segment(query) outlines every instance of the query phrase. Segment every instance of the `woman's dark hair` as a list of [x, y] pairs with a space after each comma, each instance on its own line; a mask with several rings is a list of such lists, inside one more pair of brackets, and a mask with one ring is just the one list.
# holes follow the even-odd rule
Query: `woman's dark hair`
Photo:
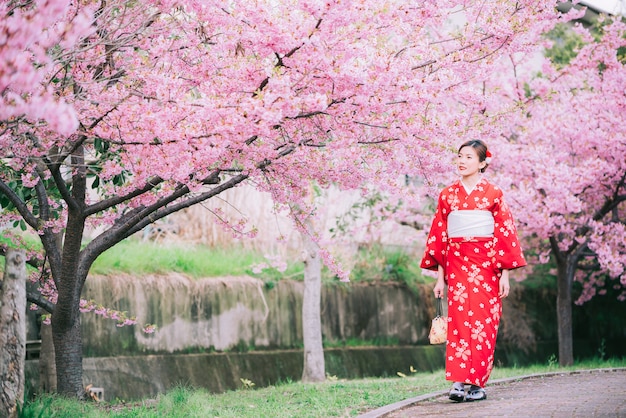
[[[488, 150], [487, 146], [482, 140], [474, 139], [475, 140], [470, 140], [462, 144], [459, 148], [458, 152], [460, 153], [462, 148], [469, 146], [473, 148], [476, 152], [478, 156], [480, 162], [486, 161]], [[485, 167], [480, 170], [481, 173], [485, 171], [490, 163], [486, 163]]]

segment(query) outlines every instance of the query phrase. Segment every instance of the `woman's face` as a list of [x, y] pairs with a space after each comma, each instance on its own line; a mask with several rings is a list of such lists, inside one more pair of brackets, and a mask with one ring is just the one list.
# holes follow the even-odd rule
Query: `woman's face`
[[486, 164], [485, 162], [480, 162], [478, 155], [476, 151], [472, 146], [466, 146], [461, 149], [457, 157], [457, 167], [460, 174], [464, 177], [469, 177], [474, 175], [478, 173]]

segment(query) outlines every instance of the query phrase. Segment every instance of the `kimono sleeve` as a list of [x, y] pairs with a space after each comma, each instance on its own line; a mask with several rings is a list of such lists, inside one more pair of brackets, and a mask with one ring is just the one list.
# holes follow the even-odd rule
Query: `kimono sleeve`
[[494, 230], [495, 256], [497, 267], [501, 269], [514, 269], [522, 267], [527, 264], [522, 251], [513, 217], [509, 207], [500, 189], [499, 194], [494, 200], [493, 212], [494, 220]]
[[447, 243], [447, 216], [449, 211], [446, 204], [444, 196], [444, 192], [442, 192], [439, 197], [436, 212], [429, 232], [423, 257], [420, 264], [420, 268], [431, 270], [437, 270], [439, 265], [445, 266], [445, 258]]

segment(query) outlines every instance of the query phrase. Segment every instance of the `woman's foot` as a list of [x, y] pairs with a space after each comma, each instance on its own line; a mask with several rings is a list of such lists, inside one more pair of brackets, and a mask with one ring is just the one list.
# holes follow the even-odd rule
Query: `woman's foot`
[[456, 402], [461, 402], [465, 399], [465, 395], [464, 384], [461, 382], [455, 382], [452, 387], [449, 394], [449, 399]]
[[467, 395], [465, 396], [465, 400], [469, 402], [470, 401], [478, 401], [483, 400], [487, 398], [486, 393], [484, 389], [478, 386], [474, 385], [472, 385], [469, 390]]

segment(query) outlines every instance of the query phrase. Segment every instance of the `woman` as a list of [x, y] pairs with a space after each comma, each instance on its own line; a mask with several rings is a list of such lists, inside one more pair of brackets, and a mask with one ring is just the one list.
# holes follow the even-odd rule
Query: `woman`
[[[421, 262], [421, 268], [437, 271], [437, 282], [434, 289], [435, 297], [443, 297], [446, 283], [448, 287], [448, 330], [446, 348], [446, 379], [454, 382], [448, 398], [454, 401], [474, 401], [486, 399], [485, 386], [493, 366], [495, 345], [502, 309], [501, 300], [510, 294], [509, 271], [526, 265], [512, 216], [499, 188], [481, 177], [492, 159], [487, 147], [481, 140], [471, 140], [461, 145], [458, 152], [457, 165], [461, 178], [441, 191], [434, 219], [428, 237], [424, 256]], [[465, 395], [465, 384], [471, 385]]]

